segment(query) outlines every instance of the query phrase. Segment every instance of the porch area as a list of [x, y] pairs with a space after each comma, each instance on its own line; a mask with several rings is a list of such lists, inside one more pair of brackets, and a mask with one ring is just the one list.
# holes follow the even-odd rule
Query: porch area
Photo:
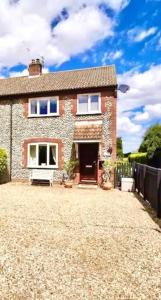
[[63, 299], [159, 299], [161, 292], [161, 279], [160, 275], [161, 263], [161, 232], [159, 227], [152, 219], [139, 200], [131, 193], [124, 193], [118, 190], [113, 190], [106, 192], [100, 189], [92, 190], [66, 189], [60, 186], [49, 187], [31, 186], [22, 184], [9, 183], [0, 186], [0, 278], [0, 299]]

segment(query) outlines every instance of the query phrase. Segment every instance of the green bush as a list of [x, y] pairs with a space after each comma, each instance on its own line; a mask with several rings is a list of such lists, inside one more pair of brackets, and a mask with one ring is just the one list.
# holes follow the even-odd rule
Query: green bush
[[64, 168], [68, 176], [68, 179], [73, 179], [74, 173], [75, 168], [79, 165], [79, 161], [77, 160], [70, 160], [64, 163]]
[[146, 152], [144, 153], [139, 152], [135, 153], [132, 153], [128, 156], [129, 162], [136, 162], [142, 164], [147, 164], [148, 158], [147, 159], [147, 154]]
[[7, 154], [5, 150], [6, 149], [0, 149], [0, 179], [2, 179], [2, 177], [6, 174], [7, 170]]

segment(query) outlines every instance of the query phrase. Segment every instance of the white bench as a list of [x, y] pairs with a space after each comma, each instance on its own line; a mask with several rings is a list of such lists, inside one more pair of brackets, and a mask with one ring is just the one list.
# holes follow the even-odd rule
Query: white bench
[[29, 179], [30, 184], [32, 184], [33, 180], [48, 180], [50, 184], [51, 187], [53, 184], [53, 177], [54, 173], [53, 170], [37, 169], [33, 169], [30, 174]]

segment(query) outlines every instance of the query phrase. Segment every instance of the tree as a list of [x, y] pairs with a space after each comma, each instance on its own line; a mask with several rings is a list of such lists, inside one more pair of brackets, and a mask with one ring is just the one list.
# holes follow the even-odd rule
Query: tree
[[123, 156], [123, 150], [122, 139], [123, 138], [119, 137], [117, 139], [117, 156], [118, 158], [122, 158]]
[[146, 132], [144, 136], [143, 140], [139, 148], [139, 152], [147, 152], [149, 158], [154, 152], [155, 152], [157, 148], [161, 148], [161, 126], [160, 124], [156, 124], [152, 126], [151, 126]]

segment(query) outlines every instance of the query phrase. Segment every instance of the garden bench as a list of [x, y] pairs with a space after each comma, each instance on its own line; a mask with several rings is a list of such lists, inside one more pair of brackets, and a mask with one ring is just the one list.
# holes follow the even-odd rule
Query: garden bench
[[49, 181], [51, 187], [53, 184], [53, 174], [54, 176], [53, 170], [48, 170], [42, 169], [44, 170], [38, 169], [33, 169], [30, 174], [29, 179], [30, 184], [32, 184], [33, 180], [45, 180]]

